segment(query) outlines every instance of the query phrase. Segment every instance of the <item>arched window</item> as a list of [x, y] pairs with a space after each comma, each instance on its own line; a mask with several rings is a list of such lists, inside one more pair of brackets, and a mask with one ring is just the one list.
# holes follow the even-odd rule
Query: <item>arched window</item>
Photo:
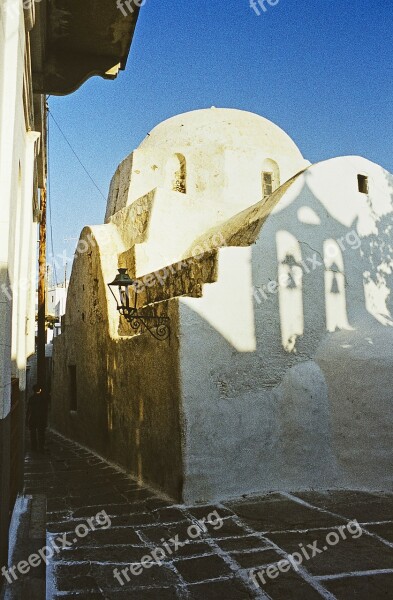
[[262, 194], [263, 198], [269, 197], [280, 185], [280, 172], [279, 167], [277, 163], [271, 159], [267, 159], [263, 162], [262, 169]]
[[187, 192], [187, 173], [186, 160], [183, 154], [177, 153], [168, 161], [166, 169], [166, 174], [167, 186], [170, 186], [173, 191], [175, 191], [186, 194]]

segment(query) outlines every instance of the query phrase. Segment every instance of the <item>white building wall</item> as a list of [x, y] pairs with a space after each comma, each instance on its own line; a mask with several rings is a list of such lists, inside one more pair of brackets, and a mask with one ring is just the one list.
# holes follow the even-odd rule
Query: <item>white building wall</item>
[[13, 200], [13, 192], [17, 187], [18, 160], [15, 155], [18, 148], [21, 155], [23, 150], [23, 142], [20, 138], [20, 129], [17, 124], [20, 117], [22, 94], [20, 74], [23, 78], [23, 37], [22, 12], [5, 12], [5, 2], [1, 2], [1, 8], [2, 12], [0, 22], [1, 39], [0, 44], [0, 183], [1, 197], [0, 232], [1, 305], [0, 322], [1, 341], [0, 382], [0, 413], [2, 418], [6, 417], [10, 410], [11, 378], [12, 310], [12, 295], [11, 290], [14, 249], [10, 243], [10, 227], [15, 227], [16, 222], [15, 207]]
[[60, 320], [61, 316], [65, 315], [66, 308], [66, 304], [68, 288], [68, 282], [67, 287], [61, 286], [53, 287], [48, 289], [47, 296], [47, 314], [56, 317]]
[[[119, 168], [113, 180], [108, 203], [107, 224], [83, 229], [81, 241], [90, 240], [91, 252], [79, 255], [73, 266], [64, 332], [54, 344], [55, 379], [54, 420], [60, 431], [106, 454], [139, 476], [192, 504], [259, 490], [342, 488], [392, 489], [393, 405], [390, 394], [393, 387], [393, 175], [361, 157], [344, 157], [309, 166], [290, 140], [262, 119], [258, 133], [258, 117], [235, 111], [198, 111], [162, 125]], [[118, 267], [127, 267], [131, 277], [141, 277], [146, 289], [139, 297], [139, 305], [155, 303], [171, 316], [171, 337], [165, 344], [135, 333], [120, 319], [107, 287]], [[197, 172], [188, 171], [187, 194], [169, 189], [162, 170], [162, 157], [171, 157], [176, 149], [183, 152]], [[181, 490], [166, 481], [168, 461], [156, 470], [169, 434], [180, 430], [181, 447], [169, 444], [177, 458]], [[83, 403], [77, 415], [71, 415], [67, 391], [69, 383], [68, 365], [78, 365], [78, 386]], [[261, 201], [261, 174], [267, 168], [277, 177], [277, 166], [283, 186]], [[194, 256], [195, 245], [203, 256], [188, 270], [182, 259]], [[168, 400], [177, 404], [171, 415], [175, 420], [163, 426]], [[362, 193], [358, 186], [358, 174], [369, 177], [369, 193]], [[251, 158], [247, 151], [256, 144], [261, 137], [260, 149]], [[209, 188], [197, 191], [195, 181], [212, 183]], [[233, 135], [230, 124], [240, 119]], [[133, 199], [135, 191], [146, 196]], [[203, 171], [209, 162], [210, 174]], [[182, 125], [189, 118], [189, 129]], [[214, 129], [212, 115], [218, 119]]]
[[[314, 165], [297, 178], [282, 197], [262, 228], [255, 245], [246, 248], [228, 247], [219, 251], [217, 282], [204, 285], [202, 298], [180, 298], [180, 366], [185, 425], [185, 500], [189, 502], [212, 500], [241, 493], [272, 490], [345, 488], [392, 489], [393, 406], [391, 391], [393, 387], [393, 243], [391, 237], [393, 222], [393, 176], [379, 166], [359, 157], [342, 157]], [[369, 177], [369, 194], [361, 194], [358, 189], [357, 175], [362, 173]], [[290, 272], [294, 281], [286, 281]]]
[[35, 285], [34, 269], [37, 233], [37, 228], [33, 221], [33, 211], [32, 207], [34, 183], [34, 166], [39, 134], [26, 131], [26, 126], [23, 101], [23, 81], [25, 69], [25, 27], [22, 3], [11, 3], [12, 10], [6, 10], [6, 3], [2, 0], [1, 5], [0, 34], [0, 200], [1, 204], [0, 223], [0, 345], [1, 349], [0, 372], [0, 415], [7, 416], [10, 408], [10, 388], [11, 374], [19, 378], [21, 391], [25, 388], [26, 356], [34, 350], [34, 315], [32, 305], [32, 295]]

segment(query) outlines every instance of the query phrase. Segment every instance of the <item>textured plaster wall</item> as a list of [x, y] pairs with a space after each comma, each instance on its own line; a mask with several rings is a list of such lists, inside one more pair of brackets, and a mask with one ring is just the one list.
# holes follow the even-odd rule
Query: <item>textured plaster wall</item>
[[[204, 286], [202, 298], [185, 298], [180, 300], [181, 377], [186, 427], [185, 468], [185, 497], [187, 501], [206, 500], [257, 490], [344, 487], [392, 488], [393, 403], [391, 399], [393, 348], [390, 289], [392, 285], [392, 241], [387, 242], [393, 222], [393, 177], [369, 161], [350, 157], [330, 161], [311, 167], [293, 182], [263, 226], [255, 245], [249, 248], [222, 248], [219, 253], [217, 282]], [[279, 259], [299, 250], [310, 273], [298, 266], [291, 266], [297, 286], [282, 285], [271, 294], [265, 286], [278, 280], [281, 270], [290, 271]], [[342, 241], [342, 266], [332, 264], [324, 250], [328, 239]], [[369, 196], [358, 193], [357, 176], [358, 172], [369, 174], [370, 192]], [[375, 278], [374, 303], [366, 302], [368, 287]], [[329, 322], [337, 323], [337, 332], [327, 332]], [[314, 265], [315, 258], [323, 265]]]
[[[289, 136], [278, 127], [260, 116], [240, 110], [222, 109], [209, 109], [179, 115], [157, 126], [138, 148], [120, 164], [111, 182], [105, 219], [106, 223], [113, 223], [121, 233], [125, 246], [137, 244], [135, 248], [135, 275], [140, 276], [164, 267], [177, 261], [193, 252], [193, 241], [204, 235], [208, 230], [220, 225], [237, 213], [260, 201], [262, 197], [262, 171], [271, 169], [270, 163], [277, 165], [282, 184], [309, 164]], [[178, 153], [186, 158], [186, 194], [171, 190], [171, 173], [167, 172], [172, 166], [173, 157]]]
[[32, 200], [34, 187], [33, 179], [35, 156], [39, 135], [34, 132], [26, 132], [26, 127], [23, 102], [23, 81], [25, 69], [25, 33], [23, 9], [8, 11], [2, 5], [0, 19], [0, 191], [1, 203], [0, 226], [0, 346], [2, 359], [0, 363], [0, 418], [5, 417], [10, 408], [11, 368], [13, 376], [19, 378], [21, 391], [25, 389], [26, 367], [26, 357], [34, 351], [35, 311], [35, 276], [32, 268], [36, 254], [36, 226], [33, 222]]
[[175, 154], [181, 154], [186, 158], [187, 184], [187, 194], [176, 192], [174, 198], [180, 207], [183, 201], [197, 202], [203, 206], [206, 217], [205, 223], [223, 220], [261, 200], [262, 194], [261, 175], [266, 159], [272, 160], [279, 165], [281, 184], [310, 164], [302, 157], [301, 153], [289, 136], [276, 125], [258, 115], [241, 110], [213, 109], [195, 111], [176, 116], [158, 125], [134, 152], [121, 163], [112, 180], [107, 206], [106, 221], [117, 211], [134, 202], [155, 188], [170, 189], [172, 160]]
[[[117, 267], [117, 245], [108, 242], [103, 226], [92, 229], [85, 228], [80, 239], [88, 241], [92, 250], [79, 255], [74, 265], [70, 282], [64, 333], [54, 340], [54, 379], [51, 423], [56, 430], [88, 446], [117, 463], [142, 480], [164, 490], [173, 497], [180, 498], [182, 483], [181, 410], [179, 392], [178, 363], [178, 340], [172, 336], [170, 341], [158, 343], [147, 335], [135, 336], [119, 335], [122, 328], [113, 298], [109, 294], [102, 273], [110, 272], [113, 277]], [[70, 412], [70, 383], [68, 367], [76, 364], [78, 408], [76, 412]], [[169, 311], [175, 327], [178, 317], [174, 307]], [[101, 252], [97, 251], [101, 242]]]
[[[279, 128], [259, 117], [242, 111], [213, 110], [184, 114], [158, 126], [138, 149], [120, 165], [111, 184], [105, 225], [84, 229], [81, 239], [86, 247], [74, 264], [69, 290], [64, 333], [54, 341], [54, 373], [53, 424], [59, 431], [89, 446], [170, 495], [190, 502], [206, 501], [247, 492], [277, 489], [347, 487], [392, 488], [392, 436], [392, 322], [393, 246], [391, 241], [393, 177], [380, 167], [358, 157], [339, 158], [309, 167], [292, 141]], [[139, 303], [171, 316], [170, 340], [159, 343], [147, 334], [136, 335], [120, 317], [105, 284], [113, 279], [118, 267], [126, 267], [131, 276], [145, 282], [139, 297]], [[171, 190], [166, 166], [175, 151], [183, 154], [187, 161], [187, 194]], [[270, 167], [285, 182], [270, 198], [262, 200], [261, 171]], [[77, 365], [78, 411], [70, 413], [68, 365]], [[358, 191], [358, 174], [369, 177], [369, 194]]]
[[[32, 268], [36, 250], [36, 232], [32, 212], [34, 159], [37, 136], [34, 132], [26, 132], [26, 127], [23, 103], [25, 62], [25, 29], [22, 3], [15, 3], [14, 10], [5, 10], [6, 2], [0, 2], [0, 219], [0, 499], [0, 564], [7, 564], [10, 492], [10, 461], [11, 451], [16, 452], [15, 442], [11, 448], [11, 377], [18, 377], [20, 389], [24, 391], [26, 384], [26, 357], [34, 351], [35, 307], [35, 272]], [[23, 400], [20, 407], [23, 411]]]

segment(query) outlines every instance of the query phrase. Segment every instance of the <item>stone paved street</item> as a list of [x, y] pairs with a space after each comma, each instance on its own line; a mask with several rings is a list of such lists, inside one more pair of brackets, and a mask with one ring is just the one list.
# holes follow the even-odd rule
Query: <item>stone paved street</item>
[[[252, 598], [269, 598], [273, 600], [312, 600], [320, 598], [344, 600], [376, 600], [393, 598], [393, 493], [339, 491], [333, 492], [274, 493], [263, 496], [254, 496], [213, 506], [184, 507], [164, 500], [81, 447], [52, 434], [49, 443], [50, 454], [45, 458], [27, 456], [25, 494], [47, 496], [47, 544], [55, 537], [60, 547], [67, 539], [67, 546], [59, 550], [47, 568], [47, 598], [70, 600], [172, 600], [176, 599], [205, 600], [240, 600]], [[285, 559], [290, 554], [301, 556], [302, 549], [308, 557], [296, 572]], [[161, 566], [151, 560], [140, 566], [141, 559], [152, 553], [162, 562]], [[268, 566], [284, 560], [282, 572], [273, 567], [266, 573]], [[347, 527], [348, 522], [356, 519], [362, 524], [363, 533], [355, 524]], [[255, 585], [250, 576], [253, 571], [261, 587]], [[209, 516], [209, 521], [200, 526], [199, 521]]]

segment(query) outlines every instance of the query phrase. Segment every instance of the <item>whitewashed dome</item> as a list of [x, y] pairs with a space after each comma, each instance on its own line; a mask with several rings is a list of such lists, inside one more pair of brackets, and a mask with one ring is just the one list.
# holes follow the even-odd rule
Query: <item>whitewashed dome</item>
[[254, 113], [236, 109], [213, 108], [209, 109], [196, 110], [175, 116], [161, 123], [153, 129], [149, 135], [140, 145], [140, 149], [147, 151], [157, 148], [172, 150], [175, 146], [179, 148], [193, 147], [220, 146], [224, 149], [238, 149], [255, 148], [259, 150], [263, 150], [268, 154], [284, 154], [289, 158], [302, 160], [302, 154], [291, 138], [279, 127], [270, 121]]

